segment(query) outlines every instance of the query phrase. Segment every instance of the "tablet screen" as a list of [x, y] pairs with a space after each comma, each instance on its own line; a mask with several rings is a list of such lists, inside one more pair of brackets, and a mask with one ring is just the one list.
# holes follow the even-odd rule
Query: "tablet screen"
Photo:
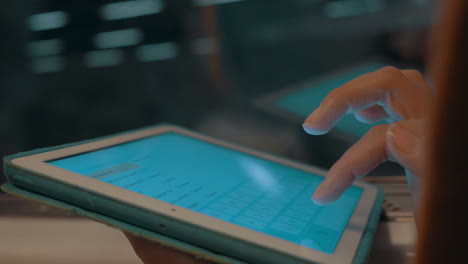
[[245, 227], [329, 254], [333, 253], [362, 194], [363, 189], [352, 185], [336, 203], [325, 206], [317, 206], [310, 199], [314, 190], [323, 178], [305, 171], [211, 143], [174, 132], [169, 132], [91, 152], [48, 162], [49, 164], [81, 174], [145, 195]]

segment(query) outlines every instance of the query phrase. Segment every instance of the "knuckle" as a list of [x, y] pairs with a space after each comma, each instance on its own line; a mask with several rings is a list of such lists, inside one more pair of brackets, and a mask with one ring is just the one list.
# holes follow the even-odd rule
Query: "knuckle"
[[388, 74], [400, 74], [400, 70], [397, 68], [393, 66], [386, 66], [382, 68], [378, 71], [381, 71]]
[[413, 69], [407, 69], [409, 70], [404, 70], [404, 72], [413, 76], [422, 77], [423, 77], [422, 73], [420, 71]]
[[335, 88], [337, 89], [332, 90], [326, 97], [322, 102], [323, 105], [334, 105], [336, 101], [338, 101], [341, 96], [342, 93], [340, 89], [339, 88]]
[[386, 88], [393, 87], [395, 83], [396, 82], [401, 79], [403, 75], [401, 71], [397, 68], [393, 66], [387, 66], [380, 69], [373, 73], [374, 77], [375, 86], [388, 87]]
[[403, 71], [405, 75], [411, 78], [415, 79], [424, 80], [424, 77], [422, 73], [417, 70], [413, 69], [408, 69], [410, 70], [405, 70]]
[[396, 79], [396, 77], [400, 77], [402, 75], [401, 71], [397, 68], [393, 66], [387, 66], [382, 68], [378, 71], [386, 81]]

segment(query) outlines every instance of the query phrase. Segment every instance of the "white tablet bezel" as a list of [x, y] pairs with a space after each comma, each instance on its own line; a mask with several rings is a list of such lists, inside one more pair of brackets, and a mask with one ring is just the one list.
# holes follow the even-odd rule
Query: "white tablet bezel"
[[373, 186], [360, 182], [355, 182], [354, 185], [363, 188], [363, 193], [333, 254], [329, 254], [309, 248], [221, 220], [153, 198], [104, 182], [63, 169], [46, 163], [46, 161], [54, 160], [88, 152], [168, 132], [175, 132], [218, 145], [300, 169], [324, 176], [324, 171], [316, 168], [261, 152], [242, 147], [218, 140], [175, 126], [165, 125], [111, 137], [92, 142], [28, 156], [12, 159], [13, 164], [57, 180], [107, 196], [118, 197], [120, 201], [186, 222], [189, 218], [192, 224], [223, 234], [241, 239], [276, 250], [280, 252], [313, 262], [340, 263], [350, 263], [353, 259], [365, 230], [367, 222], [373, 207], [378, 190]]

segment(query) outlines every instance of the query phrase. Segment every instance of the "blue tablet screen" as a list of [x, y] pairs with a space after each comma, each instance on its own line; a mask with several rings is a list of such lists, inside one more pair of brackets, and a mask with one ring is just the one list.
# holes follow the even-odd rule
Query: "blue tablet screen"
[[313, 192], [322, 179], [322, 177], [294, 168], [177, 133], [170, 132], [87, 153], [49, 162], [49, 164], [94, 178], [127, 189], [245, 227], [295, 243], [331, 254], [335, 249], [363, 191], [361, 188], [352, 186], [336, 203], [325, 206], [317, 206], [310, 199]]

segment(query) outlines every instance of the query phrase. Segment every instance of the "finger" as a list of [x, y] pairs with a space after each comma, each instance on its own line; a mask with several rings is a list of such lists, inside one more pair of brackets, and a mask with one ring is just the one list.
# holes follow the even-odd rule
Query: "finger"
[[421, 175], [423, 171], [425, 159], [424, 158], [425, 151], [424, 150], [424, 142], [427, 129], [427, 121], [422, 119], [410, 120], [398, 122], [390, 125], [387, 135], [387, 147], [390, 156], [404, 167], [416, 175]]
[[[355, 113], [356, 118], [361, 122], [371, 124], [373, 124], [389, 118], [389, 116], [382, 107], [378, 105], [375, 105]], [[400, 70], [405, 76], [409, 80], [416, 84], [429, 90], [430, 88], [427, 83], [423, 75], [419, 71], [415, 70]]]
[[355, 144], [349, 149], [345, 153], [330, 169], [325, 179], [318, 187], [315, 191], [312, 198], [316, 204], [327, 204], [336, 200], [351, 186], [354, 180], [366, 174], [375, 168], [381, 163], [389, 159], [386, 147], [386, 135], [389, 125], [377, 125], [372, 128]]
[[428, 92], [425, 88], [415, 85], [413, 81], [408, 81], [408, 77], [399, 70], [393, 67], [385, 67], [372, 73], [365, 74], [341, 86], [334, 90], [323, 100], [321, 104], [304, 122], [303, 126], [307, 133], [318, 135], [327, 133], [334, 125], [345, 113], [355, 113], [376, 104], [381, 105], [388, 115], [397, 120], [402, 120], [412, 118], [420, 118], [426, 113], [425, 102]]
[[426, 89], [431, 90], [426, 80], [422, 74], [419, 71], [415, 70], [401, 70], [401, 71], [408, 79], [412, 81], [416, 84]]
[[384, 107], [377, 105], [375, 105], [360, 111], [354, 114], [357, 120], [358, 120], [363, 123], [372, 124], [379, 122], [388, 118], [389, 118], [389, 116], [383, 108]]
[[389, 155], [393, 156], [393, 159], [405, 167], [406, 176], [409, 189], [411, 190], [413, 203], [416, 209], [419, 203], [420, 185], [420, 178], [423, 172], [425, 161], [425, 131], [427, 131], [427, 120], [409, 120], [407, 121], [399, 122], [391, 125], [388, 130], [387, 137], [387, 148], [389, 152]]

